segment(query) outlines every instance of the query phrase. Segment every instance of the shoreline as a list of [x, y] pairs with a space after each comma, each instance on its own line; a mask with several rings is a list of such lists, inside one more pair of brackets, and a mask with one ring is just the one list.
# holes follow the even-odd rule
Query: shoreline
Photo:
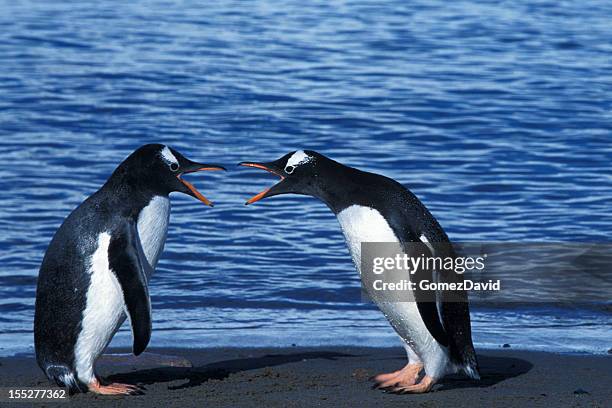
[[[508, 349], [490, 350], [477, 350], [482, 378], [479, 383], [457, 375], [445, 377], [428, 395], [397, 395], [371, 389], [371, 375], [400, 369], [406, 362], [403, 348], [337, 347], [243, 348], [204, 348], [198, 349], [152, 348], [139, 357], [130, 356], [130, 349], [111, 349], [98, 361], [97, 370], [100, 375], [110, 380], [144, 385], [147, 390], [143, 396], [114, 397], [100, 396], [89, 393], [70, 397], [71, 406], [169, 406], [194, 407], [203, 405], [222, 406], [401, 406], [408, 404], [431, 407], [452, 405], [456, 407], [481, 406], [604, 406], [612, 397], [609, 385], [612, 381], [612, 355], [562, 354]], [[32, 356], [0, 357], [0, 386], [3, 391], [0, 401], [7, 403], [7, 390], [27, 388], [54, 389], [43, 375]], [[59, 404], [47, 400], [43, 404], [55, 406]], [[24, 406], [22, 401], [9, 405]]]

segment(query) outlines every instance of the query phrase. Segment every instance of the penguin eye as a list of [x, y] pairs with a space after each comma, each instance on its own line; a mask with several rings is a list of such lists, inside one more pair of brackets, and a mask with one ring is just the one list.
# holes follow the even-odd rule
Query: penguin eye
[[284, 170], [285, 170], [286, 173], [291, 174], [293, 173], [295, 169], [294, 166], [289, 165], [287, 166], [286, 166]]
[[171, 163], [170, 165], [170, 169], [174, 172], [176, 172], [179, 168], [179, 167], [178, 163]]

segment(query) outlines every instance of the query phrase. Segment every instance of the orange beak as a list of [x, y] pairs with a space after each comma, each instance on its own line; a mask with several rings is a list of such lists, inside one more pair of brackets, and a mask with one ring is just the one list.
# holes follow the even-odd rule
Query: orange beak
[[192, 192], [195, 197], [208, 206], [212, 207], [215, 205], [203, 195], [189, 182], [185, 180], [180, 177], [184, 174], [202, 171], [208, 171], [227, 170], [221, 166], [213, 165], [204, 165], [203, 167], [199, 167], [192, 170], [188, 170], [184, 171], [180, 174], [177, 175], [177, 177], [181, 182], [183, 184]]
[[[280, 181], [284, 181], [285, 177], [274, 170], [264, 165], [259, 163], [247, 162], [243, 162], [238, 165], [248, 167], [252, 167], [262, 169], [275, 175], [280, 177]], [[268, 188], [263, 191], [250, 198], [244, 205], [248, 205], [256, 202], [264, 198], [268, 192], [269, 192], [270, 188]]]

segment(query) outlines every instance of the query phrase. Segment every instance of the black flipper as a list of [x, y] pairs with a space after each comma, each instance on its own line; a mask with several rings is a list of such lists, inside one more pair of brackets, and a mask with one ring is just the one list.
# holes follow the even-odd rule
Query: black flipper
[[[425, 291], [420, 289], [419, 282], [424, 281], [434, 282], [433, 271], [427, 268], [420, 268], [412, 275], [411, 280], [416, 283], [416, 287], [413, 292], [419, 313], [427, 329], [437, 342], [446, 347], [448, 346], [448, 335], [441, 321], [436, 300], [430, 291]], [[404, 252], [413, 256], [420, 256], [421, 254], [425, 257], [430, 257], [433, 255], [428, 246], [420, 241], [415, 232], [406, 230], [400, 239]]]
[[[440, 297], [439, 301], [442, 323], [448, 335], [449, 347], [452, 361], [461, 366], [466, 375], [475, 379], [479, 379], [479, 369], [471, 334], [471, 325], [467, 291], [443, 291], [439, 291]], [[458, 256], [453, 245], [445, 235], [430, 233], [430, 237], [426, 237], [432, 246], [436, 256], [445, 259], [449, 257], [454, 259]], [[452, 271], [439, 271], [440, 282], [455, 283], [460, 283], [464, 280], [462, 276]]]
[[127, 313], [130, 321], [133, 337], [133, 355], [139, 355], [144, 351], [150, 340], [152, 328], [151, 308], [145, 268], [149, 268], [148, 262], [144, 258], [134, 223], [126, 221], [113, 233], [109, 248], [109, 266], [116, 276], [122, 291]]
[[[430, 291], [425, 291], [420, 289], [419, 282], [424, 281], [435, 282], [432, 269], [426, 268], [419, 268], [413, 275], [411, 279], [416, 283], [416, 288], [413, 292], [419, 313], [428, 330], [438, 343], [446, 347], [449, 345], [448, 336], [440, 319], [440, 315], [438, 311], [438, 306], [435, 297]], [[418, 248], [425, 258], [433, 255], [426, 244], [408, 243], [403, 243], [404, 251], [410, 246], [413, 250]]]

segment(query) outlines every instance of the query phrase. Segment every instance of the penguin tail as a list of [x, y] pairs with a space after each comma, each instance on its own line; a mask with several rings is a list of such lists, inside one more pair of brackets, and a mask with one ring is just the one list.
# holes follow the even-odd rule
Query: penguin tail
[[465, 374], [469, 377], [475, 380], [479, 380], [481, 379], [477, 363], [473, 362], [475, 363], [469, 363], [462, 366], [462, 369]]
[[474, 349], [470, 348], [471, 349], [463, 353], [460, 353], [461, 357], [461, 362], [459, 366], [460, 370], [464, 372], [466, 376], [472, 379], [477, 380], [481, 379], [479, 371], [479, 367]]
[[455, 372], [462, 372], [471, 379], [480, 380], [479, 366], [474, 348], [470, 339], [469, 338], [467, 344], [462, 344], [462, 347], [458, 347], [454, 344], [450, 345], [451, 360], [455, 369]]
[[60, 387], [67, 388], [69, 395], [72, 395], [76, 393], [83, 393], [87, 391], [87, 387], [81, 382], [78, 379], [75, 375], [74, 371], [65, 365], [50, 365], [44, 370], [48, 378], [53, 381]]

